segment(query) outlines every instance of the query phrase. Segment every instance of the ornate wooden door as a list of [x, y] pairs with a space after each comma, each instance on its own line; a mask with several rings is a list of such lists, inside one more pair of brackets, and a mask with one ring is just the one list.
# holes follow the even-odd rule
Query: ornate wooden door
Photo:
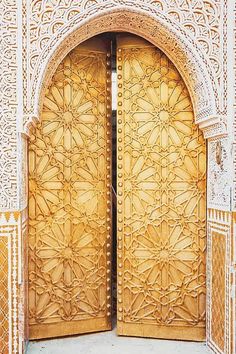
[[194, 123], [193, 109], [187, 89], [177, 70], [164, 53], [147, 42], [134, 36], [119, 35], [117, 44], [118, 92], [118, 159], [117, 194], [118, 260], [118, 334], [151, 337], [192, 340], [203, 340], [205, 336], [205, 258], [206, 238], [205, 221], [206, 197], [205, 193], [206, 161], [205, 145], [202, 134]]
[[29, 305], [30, 338], [41, 338], [59, 336], [110, 329], [110, 241], [111, 219], [110, 187], [111, 182], [110, 145], [110, 52], [109, 43], [97, 38], [79, 46], [68, 55], [58, 67], [47, 91], [40, 123], [31, 138], [29, 149], [29, 174], [30, 178], [29, 199]]

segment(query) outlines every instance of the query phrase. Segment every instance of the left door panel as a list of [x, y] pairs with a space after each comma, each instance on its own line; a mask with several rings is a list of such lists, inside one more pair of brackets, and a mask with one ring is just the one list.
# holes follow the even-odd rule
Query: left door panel
[[56, 70], [45, 96], [41, 120], [31, 137], [29, 147], [29, 311], [30, 339], [62, 336], [110, 329], [110, 256], [111, 222], [111, 155], [110, 106], [110, 43], [103, 38], [96, 38], [83, 43], [70, 52]]

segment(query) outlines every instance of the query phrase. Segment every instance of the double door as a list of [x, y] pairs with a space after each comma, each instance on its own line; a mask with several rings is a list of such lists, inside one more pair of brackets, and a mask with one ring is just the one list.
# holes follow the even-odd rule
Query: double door
[[[205, 146], [202, 134], [194, 123], [193, 109], [188, 91], [177, 70], [165, 54], [148, 42], [134, 35], [120, 34], [116, 36], [116, 51], [112, 53], [110, 40], [105, 36], [96, 37], [80, 45], [67, 55], [57, 69], [47, 90], [40, 122], [30, 141], [29, 152], [29, 318], [31, 339], [61, 336], [111, 329], [112, 298], [111, 289], [113, 254], [117, 254], [117, 332], [121, 335], [193, 340], [203, 340], [205, 336], [205, 253], [206, 241], [205, 216], [206, 188], [205, 184], [206, 164]], [[115, 120], [116, 130], [116, 144], [112, 147], [112, 94], [117, 96]], [[112, 72], [114, 53], [116, 57], [116, 87], [112, 91]], [[117, 237], [116, 249], [112, 249], [112, 231]], [[118, 216], [113, 223], [114, 207]], [[115, 148], [116, 163], [112, 162]], [[115, 174], [117, 183], [112, 186]]]

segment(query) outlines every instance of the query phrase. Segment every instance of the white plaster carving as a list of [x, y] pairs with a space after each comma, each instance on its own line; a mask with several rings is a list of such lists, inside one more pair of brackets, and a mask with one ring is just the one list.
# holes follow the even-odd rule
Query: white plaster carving
[[231, 158], [231, 141], [227, 137], [222, 139], [218, 139], [208, 142], [208, 179], [207, 192], [208, 208], [230, 211], [230, 200], [231, 196], [230, 192], [231, 188], [230, 168]]
[[[195, 109], [197, 122], [205, 121], [213, 115], [217, 118], [217, 124], [212, 131], [208, 127], [208, 136], [218, 135], [226, 132], [225, 120], [219, 117], [219, 113], [224, 111], [219, 102], [220, 60], [220, 38], [219, 34], [220, 28], [221, 1], [194, 1], [190, 3], [186, 1], [132, 1], [116, 0], [110, 1], [65, 2], [59, 3], [36, 1], [32, 3], [31, 18], [31, 46], [28, 61], [28, 69], [30, 73], [30, 79], [29, 86], [31, 101], [26, 103], [26, 121], [39, 116], [40, 92], [43, 81], [45, 84], [45, 76], [51, 76], [57, 65], [71, 48], [87, 38], [98, 33], [109, 30], [125, 30], [134, 32], [143, 36], [165, 51], [174, 62], [188, 85]], [[97, 16], [95, 22], [88, 25], [82, 24]], [[130, 10], [130, 16], [121, 15], [126, 11]], [[104, 25], [96, 26], [98, 22]], [[49, 61], [52, 58], [53, 67]], [[145, 25], [148, 21], [149, 26]]]
[[16, 76], [17, 74], [17, 30], [17, 0], [5, 0], [0, 3], [1, 42], [0, 47], [0, 61], [1, 65], [0, 78], [0, 100], [1, 104], [0, 115], [1, 128], [0, 147], [0, 210], [9, 210], [17, 208], [17, 142], [16, 123], [17, 101]]

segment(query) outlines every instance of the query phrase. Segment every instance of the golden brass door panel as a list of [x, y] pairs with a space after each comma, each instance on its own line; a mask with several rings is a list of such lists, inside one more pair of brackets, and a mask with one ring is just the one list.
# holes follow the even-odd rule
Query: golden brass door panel
[[118, 117], [117, 121], [118, 155], [117, 161], [118, 169], [117, 197], [118, 257], [118, 334], [151, 337], [191, 340], [203, 340], [205, 336], [205, 259], [206, 237], [205, 221], [206, 217], [206, 154], [203, 136], [194, 122], [193, 110], [188, 91], [177, 70], [164, 53], [144, 40], [134, 36], [119, 35], [117, 46], [118, 88]]
[[110, 251], [111, 205], [110, 201], [111, 169], [110, 147], [111, 143], [110, 124], [110, 44], [97, 38], [79, 46], [69, 53], [57, 69], [53, 77], [51, 85], [47, 90], [40, 122], [30, 140], [29, 152], [29, 306], [30, 338], [42, 338], [89, 332], [110, 329]]

